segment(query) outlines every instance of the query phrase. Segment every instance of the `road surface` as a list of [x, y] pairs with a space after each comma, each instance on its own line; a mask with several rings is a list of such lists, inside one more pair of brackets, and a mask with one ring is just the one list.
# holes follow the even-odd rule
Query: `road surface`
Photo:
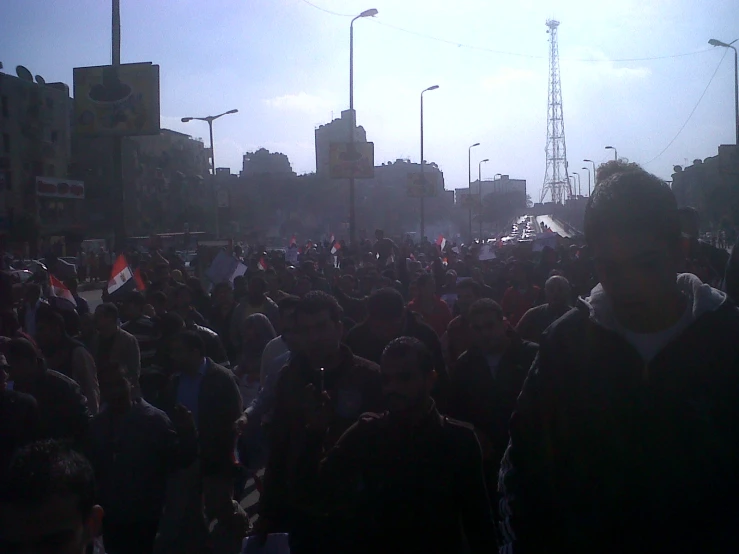
[[558, 234], [563, 237], [571, 237], [574, 235], [563, 228], [564, 227], [550, 216], [545, 214], [544, 216], [537, 216], [536, 219], [539, 224], [543, 223], [547, 225], [554, 232]]
[[102, 304], [102, 297], [101, 299], [102, 290], [98, 289], [95, 290], [80, 292], [80, 296], [84, 298], [88, 302], [89, 306], [91, 312], [94, 312], [95, 308], [101, 304]]

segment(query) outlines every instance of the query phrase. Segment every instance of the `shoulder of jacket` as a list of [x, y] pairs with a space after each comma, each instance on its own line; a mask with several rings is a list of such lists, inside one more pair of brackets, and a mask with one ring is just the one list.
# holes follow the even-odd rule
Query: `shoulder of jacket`
[[442, 416], [442, 421], [444, 425], [449, 428], [456, 429], [464, 429], [473, 433], [474, 433], [474, 427], [472, 424], [459, 420], [446, 416]]
[[353, 364], [355, 368], [359, 368], [360, 370], [365, 371], [372, 373], [380, 373], [380, 366], [376, 363], [372, 361], [362, 357], [352, 354], [353, 358]]

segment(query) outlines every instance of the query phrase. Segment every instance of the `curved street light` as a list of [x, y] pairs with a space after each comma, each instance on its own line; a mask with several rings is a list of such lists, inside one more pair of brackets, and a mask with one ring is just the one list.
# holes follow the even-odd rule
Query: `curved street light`
[[478, 201], [479, 205], [478, 210], [479, 236], [480, 245], [483, 240], [482, 231], [482, 190], [481, 171], [481, 167], [483, 163], [490, 162], [487, 158], [480, 161], [478, 165]]
[[737, 48], [733, 45], [738, 39], [735, 40], [730, 43], [726, 43], [715, 39], [711, 39], [707, 42], [713, 46], [728, 48], [734, 50], [735, 82], [735, 108], [736, 130], [736, 134], [735, 141], [738, 146], [739, 144], [739, 56], [737, 52]]
[[469, 229], [468, 238], [469, 243], [471, 244], [473, 239], [472, 234], [472, 205], [471, 201], [472, 197], [471, 176], [471, 149], [480, 145], [479, 141], [475, 143], [468, 147], [468, 194], [469, 204], [468, 225]]
[[[593, 188], [595, 188], [596, 181], [597, 175], [596, 165], [595, 162], [589, 159], [584, 159], [583, 161], [587, 163], [591, 163], [592, 165], [593, 171], [592, 176], [593, 184]], [[589, 192], [588, 196], [589, 196], [591, 195], [591, 191], [590, 186], [588, 192]]]
[[605, 146], [605, 149], [612, 149], [614, 152], [614, 160], [617, 161], [618, 161], [618, 156], [617, 149], [613, 146]]
[[425, 229], [425, 203], [426, 185], [424, 175], [424, 105], [423, 96], [425, 92], [436, 90], [439, 88], [439, 85], [433, 85], [421, 91], [420, 100], [420, 139], [421, 171], [421, 181], [423, 188], [420, 199], [420, 222], [421, 240], [423, 240]]

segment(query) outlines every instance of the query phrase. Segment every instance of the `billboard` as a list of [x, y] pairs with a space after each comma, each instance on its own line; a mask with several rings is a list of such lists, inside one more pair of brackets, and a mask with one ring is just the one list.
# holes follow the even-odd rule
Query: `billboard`
[[426, 172], [422, 174], [419, 172], [417, 173], [409, 173], [407, 177], [407, 188], [408, 196], [413, 198], [428, 197], [432, 197], [437, 196], [439, 187], [438, 182], [438, 173], [430, 173]]
[[44, 177], [36, 177], [36, 194], [40, 197], [49, 197], [71, 199], [85, 199], [85, 193], [84, 182], [75, 180]]
[[159, 66], [148, 63], [136, 63], [117, 66], [101, 66], [73, 68], [75, 109], [74, 128], [78, 134], [88, 136], [127, 136], [160, 134]]
[[358, 143], [331, 143], [329, 157], [330, 174], [332, 179], [346, 179], [350, 178], [363, 179], [370, 179], [374, 177], [374, 143], [370, 142], [362, 142]]

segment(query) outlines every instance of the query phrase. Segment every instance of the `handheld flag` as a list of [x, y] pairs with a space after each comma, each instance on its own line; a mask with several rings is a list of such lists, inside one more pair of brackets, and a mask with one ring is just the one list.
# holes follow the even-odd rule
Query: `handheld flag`
[[268, 268], [269, 267], [264, 257], [263, 257], [259, 259], [258, 265], [259, 269], [263, 271], [266, 271]]
[[[76, 309], [77, 304], [75, 298], [66, 286], [52, 274], [49, 275], [50, 282], [49, 295], [61, 300], [59, 307]], [[67, 302], [71, 305], [69, 307], [65, 306]]]
[[122, 293], [129, 292], [135, 289], [135, 282], [130, 268], [124, 255], [119, 255], [112, 268], [111, 275], [108, 284], [107, 290], [109, 295], [116, 293]]
[[291, 238], [289, 246], [292, 247], [293, 247], [297, 246], [297, 242], [296, 235], [293, 234]]
[[436, 241], [436, 245], [443, 251], [446, 245], [446, 240], [443, 235], [440, 234]]
[[140, 268], [136, 268], [136, 269], [133, 274], [133, 275], [136, 285], [137, 290], [142, 292], [146, 290], [146, 285], [141, 276]]
[[333, 255], [336, 255], [341, 248], [341, 244], [337, 241], [336, 240], [333, 244], [331, 251], [332, 256]]

